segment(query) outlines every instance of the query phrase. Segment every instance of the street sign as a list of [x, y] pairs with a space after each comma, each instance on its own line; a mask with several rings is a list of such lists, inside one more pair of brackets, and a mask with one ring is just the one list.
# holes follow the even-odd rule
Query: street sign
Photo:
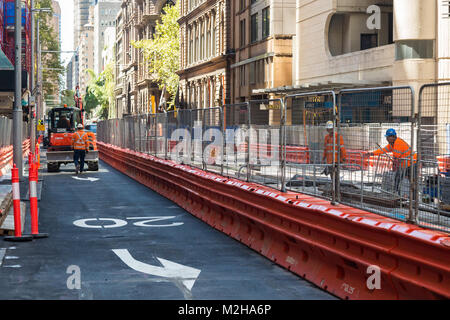
[[38, 124], [37, 126], [37, 130], [40, 131], [45, 131], [45, 126], [41, 124]]

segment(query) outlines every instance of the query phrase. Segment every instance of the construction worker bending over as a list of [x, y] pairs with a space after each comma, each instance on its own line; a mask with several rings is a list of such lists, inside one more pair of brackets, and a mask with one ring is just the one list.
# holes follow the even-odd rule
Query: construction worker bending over
[[400, 183], [404, 177], [410, 178], [410, 173], [416, 163], [417, 159], [417, 154], [413, 152], [413, 166], [411, 169], [411, 155], [412, 149], [409, 144], [402, 139], [397, 137], [397, 133], [393, 128], [387, 130], [385, 136], [388, 143], [385, 147], [381, 149], [381, 148], [369, 153], [369, 156], [385, 154], [392, 153], [393, 157], [393, 164], [392, 168], [395, 173], [394, 180], [394, 191], [400, 194]]
[[[346, 161], [347, 155], [346, 148], [345, 150], [343, 137], [336, 132], [335, 135], [335, 140], [333, 144], [333, 131], [334, 125], [332, 121], [328, 121], [326, 124], [326, 129], [328, 133], [325, 137], [324, 143], [323, 162], [325, 162], [326, 160], [327, 166], [322, 173], [326, 175], [330, 175], [335, 181], [335, 186], [339, 179], [338, 175], [336, 174], [336, 170], [339, 161], [338, 152], [340, 152], [340, 159], [341, 163]], [[334, 161], [333, 158], [333, 152], [334, 154]]]
[[75, 166], [76, 174], [83, 172], [84, 166], [84, 162], [85, 156], [88, 151], [89, 146], [88, 139], [88, 135], [83, 130], [83, 126], [81, 123], [77, 125], [77, 130], [72, 136], [72, 145], [74, 152], [73, 158]]

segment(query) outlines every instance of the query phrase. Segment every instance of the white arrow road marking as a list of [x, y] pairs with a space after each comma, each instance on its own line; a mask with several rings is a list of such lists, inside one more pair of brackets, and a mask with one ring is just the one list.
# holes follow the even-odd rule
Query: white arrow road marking
[[6, 250], [5, 248], [0, 248], [0, 266], [2, 265], [4, 254], [5, 256]]
[[133, 258], [127, 249], [112, 249], [113, 252], [126, 264], [131, 268], [137, 271], [144, 273], [162, 277], [180, 279], [184, 285], [188, 290], [191, 290], [201, 270], [179, 264], [157, 257], [157, 258], [164, 267], [161, 267], [150, 265], [139, 261]]
[[99, 178], [87, 177], [89, 178], [82, 178], [74, 176], [72, 176], [73, 179], [85, 181], [89, 181], [94, 182], [100, 180]]

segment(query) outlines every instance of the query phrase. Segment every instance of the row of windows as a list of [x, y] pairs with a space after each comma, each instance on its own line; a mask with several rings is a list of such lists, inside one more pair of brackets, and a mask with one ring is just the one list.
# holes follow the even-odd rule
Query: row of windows
[[[270, 33], [270, 20], [269, 7], [267, 7], [262, 10], [261, 33], [261, 39], [268, 37]], [[259, 20], [259, 15], [260, 14], [256, 13], [251, 16], [250, 27], [250, 42], [253, 43], [259, 40], [258, 34]], [[242, 19], [240, 22], [240, 41], [239, 43], [241, 47], [246, 46], [246, 19]]]
[[266, 80], [266, 76], [270, 76], [270, 70], [271, 62], [269, 57], [265, 59], [261, 59], [241, 66], [235, 69], [235, 80], [241, 87], [249, 85], [258, 85], [263, 84]]
[[188, 34], [188, 64], [190, 64], [216, 55], [217, 26], [215, 22], [216, 18], [215, 12], [211, 14], [211, 15], [189, 27]]

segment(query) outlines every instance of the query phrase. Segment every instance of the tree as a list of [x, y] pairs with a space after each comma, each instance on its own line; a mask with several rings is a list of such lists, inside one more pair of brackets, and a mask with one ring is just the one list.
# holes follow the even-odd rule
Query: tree
[[161, 22], [157, 21], [155, 29], [155, 33], [153, 39], [147, 39], [134, 42], [131, 44], [142, 51], [144, 55], [144, 59], [149, 62], [149, 72], [154, 75], [156, 82], [161, 90], [165, 87], [170, 97], [168, 101], [169, 109], [173, 106], [176, 93], [178, 87], [179, 77], [176, 72], [179, 68], [179, 26], [178, 22], [179, 16], [179, 0], [175, 6], [169, 4], [165, 6], [161, 15]]
[[[59, 95], [58, 89], [62, 86], [62, 77], [64, 73], [64, 69], [61, 63], [59, 52], [55, 53], [42, 53], [41, 58], [42, 67], [45, 68], [42, 70], [43, 92], [44, 99], [48, 99], [52, 100], [56, 99]], [[39, 33], [41, 50], [48, 51], [60, 51], [60, 45], [56, 31], [53, 28], [50, 23], [53, 16], [53, 8], [51, 12], [38, 12], [35, 17], [39, 20]], [[38, 8], [52, 8], [52, 0], [36, 0], [35, 7]]]
[[114, 86], [115, 86], [113, 70], [114, 66], [114, 62], [112, 62], [106, 65], [104, 70], [103, 70], [98, 77], [92, 70], [88, 69], [87, 71], [90, 75], [91, 79], [87, 87], [85, 96], [84, 97], [84, 110], [89, 113], [97, 113], [93, 115], [105, 120], [108, 116], [108, 112], [109, 108], [113, 105], [114, 101]]
[[74, 91], [70, 90], [63, 90], [61, 93], [61, 102], [63, 105], [65, 104], [69, 107], [75, 106], [74, 93]]

